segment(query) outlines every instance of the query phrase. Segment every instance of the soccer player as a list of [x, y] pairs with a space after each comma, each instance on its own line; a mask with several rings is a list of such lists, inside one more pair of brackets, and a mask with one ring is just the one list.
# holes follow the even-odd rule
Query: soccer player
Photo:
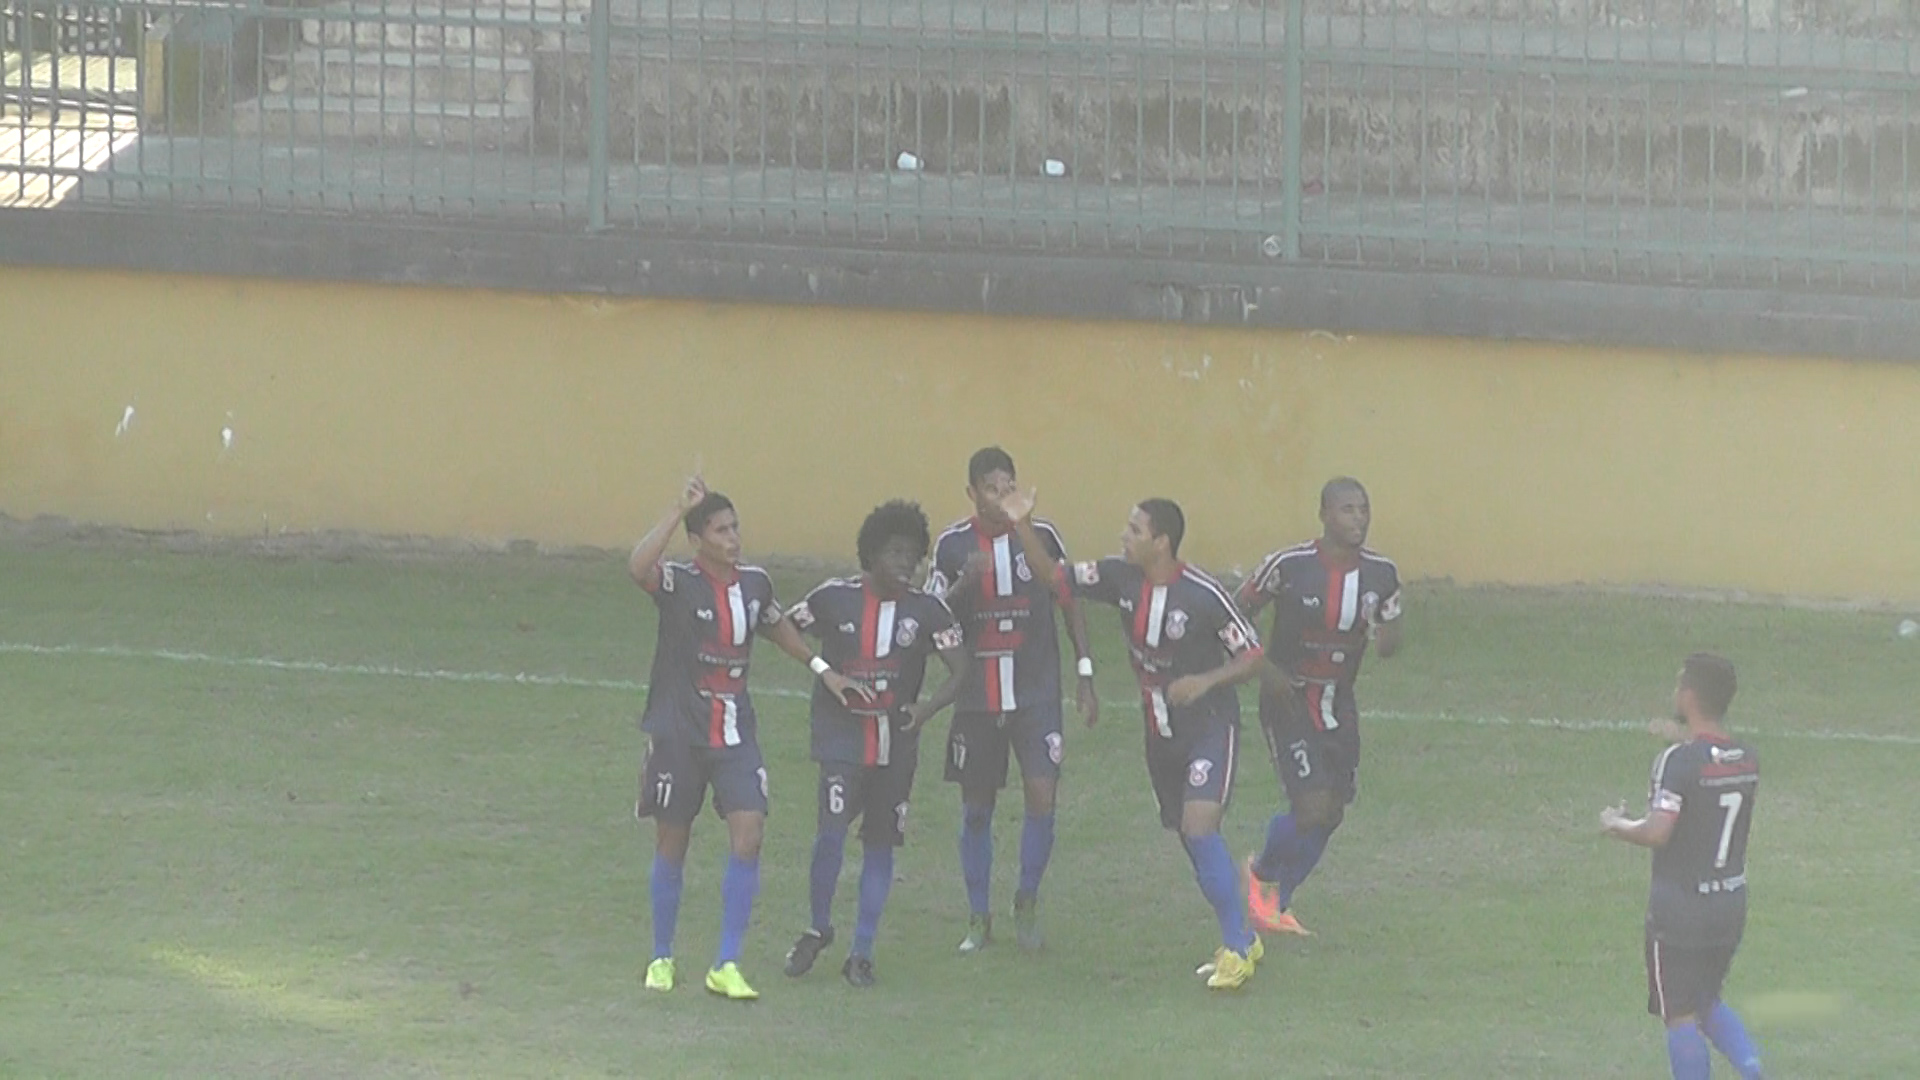
[[[654, 601], [660, 618], [642, 729], [648, 738], [635, 817], [656, 820], [656, 848], [650, 880], [655, 954], [646, 971], [645, 988], [669, 992], [677, 982], [673, 948], [691, 828], [711, 784], [714, 808], [727, 822], [731, 851], [722, 886], [722, 932], [718, 955], [705, 980], [708, 991], [737, 1001], [757, 998], [737, 965], [758, 885], [758, 861], [768, 803], [767, 781], [747, 679], [755, 632], [764, 630], [804, 660], [809, 655], [783, 616], [765, 570], [741, 564], [739, 518], [731, 502], [697, 477], [688, 480], [680, 498], [630, 553], [629, 574]], [[677, 526], [683, 527], [695, 550], [691, 562], [663, 560]], [[850, 692], [852, 684], [830, 669], [821, 675], [828, 687]]]
[[1043, 580], [1069, 582], [1074, 596], [1119, 608], [1144, 707], [1146, 763], [1163, 827], [1178, 831], [1202, 892], [1216, 913], [1223, 941], [1212, 962], [1201, 968], [1211, 989], [1238, 989], [1251, 976], [1264, 948], [1247, 925], [1231, 856], [1219, 831], [1229, 799], [1237, 756], [1240, 707], [1234, 686], [1258, 675], [1265, 662], [1254, 630], [1215, 580], [1178, 559], [1185, 526], [1183, 511], [1169, 499], [1151, 498], [1133, 507], [1121, 537], [1125, 557], [1066, 565], [1056, 562], [1030, 517], [1034, 501], [1032, 492], [1010, 495], [1002, 504], [1003, 514], [1014, 524], [1034, 573]]
[[[861, 577], [824, 581], [789, 611], [788, 622], [821, 640], [821, 660], [854, 679], [867, 693], [853, 700], [818, 686], [811, 701], [812, 756], [820, 765], [818, 825], [811, 866], [811, 924], [790, 949], [785, 970], [790, 978], [805, 975], [835, 936], [830, 913], [853, 819], [862, 818], [863, 857], [854, 941], [841, 973], [856, 988], [874, 985], [873, 944], [893, 877], [893, 849], [903, 843], [921, 725], [955, 700], [969, 667], [962, 630], [943, 601], [909, 585], [931, 546], [927, 518], [916, 504], [895, 500], [875, 509], [862, 524], [856, 541]], [[928, 656], [937, 653], [950, 671], [947, 682], [922, 701], [920, 697]]]
[[1648, 810], [1643, 819], [1628, 818], [1623, 807], [1607, 807], [1599, 815], [1603, 834], [1654, 850], [1644, 943], [1649, 994], [1647, 1011], [1664, 1021], [1673, 1080], [1706, 1080], [1711, 1072], [1709, 1041], [1727, 1057], [1743, 1080], [1758, 1080], [1762, 1074], [1758, 1051], [1739, 1017], [1719, 997], [1743, 933], [1747, 910], [1746, 854], [1759, 780], [1757, 752], [1729, 735], [1723, 722], [1737, 685], [1733, 664], [1718, 655], [1697, 652], [1685, 660], [1675, 692], [1674, 709], [1682, 739], [1662, 751], [1653, 764]]
[[[1053, 581], [1034, 575], [1000, 503], [1017, 489], [1014, 462], [1002, 448], [988, 446], [969, 460], [967, 493], [976, 515], [951, 526], [937, 538], [925, 591], [946, 601], [963, 627], [974, 664], [957, 700], [947, 743], [945, 779], [960, 786], [963, 812], [958, 850], [970, 909], [969, 929], [958, 951], [973, 954], [991, 942], [990, 892], [993, 856], [992, 823], [998, 792], [1007, 785], [1009, 750], [1020, 764], [1025, 812], [1020, 844], [1019, 881], [1013, 904], [1017, 944], [1029, 952], [1043, 947], [1037, 914], [1038, 891], [1053, 847], [1055, 794], [1064, 750], [1059, 646], [1054, 613], [1062, 609], [1077, 658], [1076, 706], [1089, 727], [1097, 722], [1098, 706], [1083, 614]], [[1043, 519], [1032, 524], [1054, 560], [1064, 563], [1067, 554], [1058, 531]]]
[[1240, 608], [1251, 619], [1268, 603], [1276, 605], [1268, 653], [1273, 668], [1264, 674], [1260, 703], [1261, 724], [1288, 800], [1288, 810], [1271, 818], [1263, 850], [1246, 863], [1249, 918], [1257, 930], [1308, 935], [1291, 910], [1293, 895], [1315, 867], [1356, 794], [1360, 749], [1359, 717], [1354, 689], [1363, 656], [1371, 642], [1383, 658], [1397, 651], [1401, 637], [1401, 586], [1395, 564], [1364, 546], [1370, 526], [1370, 505], [1365, 487], [1352, 478], [1338, 477], [1323, 486], [1320, 503], [1321, 538], [1269, 554], [1239, 589]]

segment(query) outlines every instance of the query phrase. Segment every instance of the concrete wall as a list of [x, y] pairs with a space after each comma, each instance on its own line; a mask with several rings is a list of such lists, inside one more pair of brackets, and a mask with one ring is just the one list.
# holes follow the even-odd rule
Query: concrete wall
[[741, 504], [753, 551], [846, 556], [861, 513], [890, 495], [918, 496], [937, 520], [960, 515], [965, 456], [987, 440], [1008, 445], [1079, 553], [1108, 552], [1131, 500], [1166, 493], [1187, 506], [1193, 558], [1221, 569], [1248, 565], [1271, 546], [1311, 533], [1316, 487], [1336, 472], [1359, 474], [1374, 489], [1378, 542], [1412, 574], [1481, 582], [1663, 583], [1835, 596], [1920, 600], [1919, 367], [1148, 323], [1103, 323], [0, 268], [0, 513], [239, 533], [337, 528], [620, 545], [636, 538], [695, 459]]

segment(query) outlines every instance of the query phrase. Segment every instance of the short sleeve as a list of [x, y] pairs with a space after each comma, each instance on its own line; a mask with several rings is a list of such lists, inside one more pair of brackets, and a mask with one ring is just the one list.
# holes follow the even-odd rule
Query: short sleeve
[[1684, 792], [1688, 784], [1687, 767], [1679, 752], [1685, 744], [1676, 744], [1663, 751], [1656, 760], [1652, 770], [1649, 798], [1649, 812], [1680, 814], [1684, 805]]
[[817, 619], [816, 606], [821, 596], [823, 585], [812, 590], [785, 612], [785, 617], [798, 630], [804, 633], [810, 633], [816, 629]]
[[1109, 558], [1092, 562], [1062, 563], [1062, 572], [1067, 575], [1067, 583], [1073, 596], [1107, 604], [1117, 603], [1119, 596], [1119, 578], [1127, 564], [1119, 558]]
[[943, 652], [964, 646], [964, 634], [963, 629], [945, 602], [937, 597], [928, 596], [931, 602], [928, 606], [928, 627], [933, 650]]
[[1251, 624], [1240, 613], [1238, 608], [1221, 592], [1213, 594], [1214, 598], [1212, 615], [1216, 623], [1216, 635], [1229, 654], [1236, 659], [1250, 652], [1259, 652], [1261, 648], [1257, 633]]

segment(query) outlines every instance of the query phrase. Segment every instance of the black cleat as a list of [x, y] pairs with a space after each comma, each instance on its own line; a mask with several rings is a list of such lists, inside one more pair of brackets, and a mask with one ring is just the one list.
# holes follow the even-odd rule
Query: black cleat
[[788, 977], [802, 977], [810, 971], [822, 950], [832, 943], [835, 935], [830, 926], [823, 932], [812, 928], [804, 932], [787, 953], [785, 973]]
[[854, 987], [865, 988], [873, 986], [876, 981], [871, 959], [864, 956], [850, 955], [843, 966], [842, 973], [847, 982]]

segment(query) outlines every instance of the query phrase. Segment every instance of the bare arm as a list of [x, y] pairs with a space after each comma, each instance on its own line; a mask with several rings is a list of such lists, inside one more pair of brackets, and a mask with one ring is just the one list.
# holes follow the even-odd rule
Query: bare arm
[[870, 702], [874, 694], [867, 687], [848, 678], [821, 661], [818, 669], [814, 665], [817, 657], [808, 646], [801, 632], [790, 619], [782, 618], [778, 624], [765, 632], [765, 636], [788, 655], [814, 671], [825, 685], [843, 701], [851, 704], [853, 699], [848, 695], [855, 695]]
[[700, 476], [696, 475], [688, 479], [679, 498], [634, 548], [629, 559], [629, 575], [643, 589], [651, 593], [659, 587], [661, 579], [660, 565], [685, 514], [706, 496], [706, 488]]
[[1373, 629], [1373, 643], [1377, 655], [1383, 659], [1392, 657], [1399, 649], [1402, 638], [1402, 619], [1395, 619], [1391, 621], [1377, 624]]
[[1609, 807], [1601, 812], [1602, 833], [1638, 846], [1656, 849], [1664, 847], [1670, 840], [1679, 816], [1671, 812], [1655, 811], [1640, 819], [1628, 818], [1622, 807]]
[[962, 644], [942, 649], [938, 653], [948, 672], [948, 676], [941, 686], [930, 695], [910, 707], [906, 728], [910, 731], [917, 729], [956, 700], [972, 660], [970, 654]]
[[1051, 584], [1061, 580], [1059, 563], [1032, 525], [1031, 517], [1037, 501], [1037, 489], [1031, 489], [1024, 494], [1014, 491], [1001, 501], [1001, 509], [1012, 523], [1019, 538], [1031, 571], [1039, 581]]
[[[1085, 670], [1091, 667], [1091, 649], [1084, 610], [1072, 595], [1071, 590], [1063, 587], [1060, 591], [1060, 599], [1070, 640], [1076, 656], [1076, 670]], [[1077, 677], [1075, 697], [1076, 706], [1088, 728], [1096, 725], [1099, 718], [1099, 704], [1093, 676], [1089, 674], [1081, 674]]]
[[1176, 680], [1167, 687], [1166, 698], [1170, 705], [1183, 706], [1199, 699], [1215, 689], [1225, 686], [1234, 686], [1260, 676], [1263, 668], [1270, 668], [1261, 649], [1253, 648], [1242, 653], [1227, 663], [1201, 674], [1186, 676]]

